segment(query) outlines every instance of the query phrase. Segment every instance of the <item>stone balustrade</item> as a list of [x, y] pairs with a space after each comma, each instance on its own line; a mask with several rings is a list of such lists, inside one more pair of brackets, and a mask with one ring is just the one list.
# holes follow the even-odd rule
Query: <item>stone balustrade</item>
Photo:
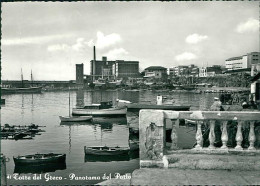
[[[140, 150], [140, 163], [141, 167], [150, 167], [155, 166], [164, 167], [168, 167], [167, 155], [181, 151], [178, 146], [178, 136], [177, 129], [179, 126], [180, 120], [189, 120], [194, 122], [196, 126], [196, 136], [195, 138], [196, 144], [192, 149], [186, 150], [186, 152], [201, 153], [216, 153], [220, 154], [239, 153], [249, 154], [253, 152], [259, 153], [260, 151], [255, 148], [256, 135], [254, 129], [255, 123], [260, 121], [260, 112], [222, 111], [174, 111], [152, 110], [141, 110], [139, 116], [139, 128]], [[235, 140], [236, 144], [234, 147], [228, 146], [229, 135], [228, 134], [228, 126], [230, 125], [236, 126], [236, 131]], [[166, 124], [167, 120], [171, 120], [172, 124], [171, 138], [172, 142], [169, 148], [166, 148]], [[249, 127], [248, 141], [249, 146], [243, 149], [242, 143], [245, 139], [242, 133], [242, 128], [246, 126]], [[203, 145], [204, 138], [202, 125], [206, 124], [209, 128], [208, 141], [209, 145], [207, 146]], [[221, 140], [221, 146], [216, 147], [215, 142], [216, 138], [215, 129], [216, 125], [220, 126], [221, 133], [219, 137]]]

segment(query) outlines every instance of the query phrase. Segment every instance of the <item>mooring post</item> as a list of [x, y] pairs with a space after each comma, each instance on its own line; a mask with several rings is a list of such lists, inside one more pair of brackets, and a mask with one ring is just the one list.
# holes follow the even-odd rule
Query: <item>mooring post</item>
[[1, 161], [1, 186], [6, 186], [7, 185], [7, 181], [6, 166], [6, 160], [5, 156], [1, 153], [0, 159]]

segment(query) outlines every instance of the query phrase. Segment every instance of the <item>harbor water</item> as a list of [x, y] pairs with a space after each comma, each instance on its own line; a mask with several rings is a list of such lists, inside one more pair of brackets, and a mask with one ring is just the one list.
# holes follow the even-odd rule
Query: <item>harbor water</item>
[[[1, 125], [7, 124], [12, 125], [28, 125], [32, 123], [47, 127], [40, 128], [46, 131], [30, 139], [17, 140], [7, 139], [1, 139], [1, 152], [11, 160], [6, 163], [7, 181], [9, 185], [22, 185], [35, 184], [39, 185], [92, 184], [98, 183], [106, 180], [115, 175], [123, 175], [130, 173], [139, 168], [139, 163], [138, 152], [132, 154], [125, 158], [115, 159], [95, 159], [90, 160], [84, 156], [84, 146], [102, 145], [127, 147], [129, 139], [129, 125], [133, 122], [138, 125], [138, 113], [127, 113], [127, 117], [110, 119], [106, 118], [97, 118], [92, 121], [81, 123], [61, 123], [58, 116], [67, 116], [72, 107], [80, 106], [90, 103], [98, 103], [101, 101], [108, 101], [112, 100], [115, 105], [117, 99], [121, 99], [139, 103], [155, 103], [157, 95], [167, 96], [173, 99], [175, 105], [191, 105], [191, 110], [207, 110], [211, 105], [216, 94], [203, 94], [150, 91], [149, 90], [141, 91], [81, 91], [45, 92], [41, 94], [21, 94], [5, 95], [1, 97], [7, 100], [5, 104], [1, 109]], [[40, 170], [28, 169], [17, 170], [13, 161], [13, 156], [24, 155], [39, 153], [66, 153], [66, 166], [46, 168]], [[70, 108], [69, 105], [69, 94], [70, 96]]]

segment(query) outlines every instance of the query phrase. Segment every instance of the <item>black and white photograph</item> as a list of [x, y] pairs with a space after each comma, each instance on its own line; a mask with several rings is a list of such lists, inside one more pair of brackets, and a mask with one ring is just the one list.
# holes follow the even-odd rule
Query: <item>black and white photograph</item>
[[260, 60], [259, 21], [260, 3], [255, 1], [62, 1], [7, 1], [1, 3], [1, 82], [0, 89], [1, 101], [0, 105], [1, 117], [1, 185], [237, 185], [260, 185]]

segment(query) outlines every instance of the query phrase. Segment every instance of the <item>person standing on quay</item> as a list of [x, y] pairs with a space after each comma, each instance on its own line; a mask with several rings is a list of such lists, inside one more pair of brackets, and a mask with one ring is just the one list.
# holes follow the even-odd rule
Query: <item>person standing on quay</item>
[[[215, 138], [216, 136], [215, 141], [215, 145], [216, 147], [220, 147], [221, 145], [221, 125], [219, 121], [217, 120], [215, 124], [215, 130], [214, 128]], [[218, 99], [220, 98], [214, 97], [214, 101], [211, 107], [210, 106], [210, 111], [224, 111], [223, 107], [222, 106], [222, 102]], [[210, 124], [206, 125], [206, 128], [205, 133], [203, 139], [204, 137], [204, 144], [206, 148], [209, 144], [209, 138], [208, 140], [209, 132], [209, 125]]]
[[210, 111], [224, 111], [224, 109], [223, 109], [221, 101], [220, 102], [219, 98], [215, 97], [214, 100], [214, 101], [211, 107], [210, 106]]

